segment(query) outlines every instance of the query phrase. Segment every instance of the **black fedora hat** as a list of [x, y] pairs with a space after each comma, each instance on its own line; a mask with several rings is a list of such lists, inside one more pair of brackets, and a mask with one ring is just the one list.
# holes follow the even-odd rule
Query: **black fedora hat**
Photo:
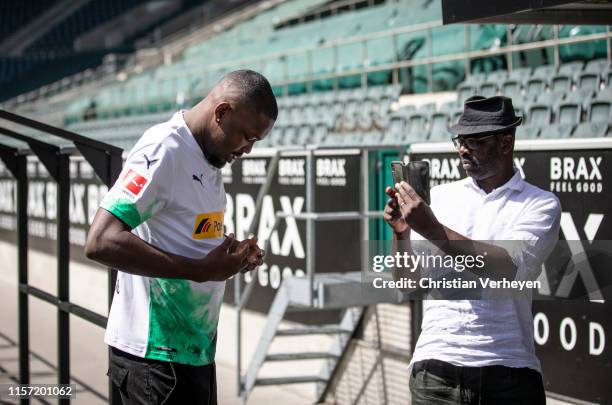
[[511, 98], [501, 96], [496, 96], [488, 98], [481, 96], [472, 96], [465, 101], [464, 110], [457, 124], [453, 125], [449, 129], [450, 132], [457, 135], [471, 135], [502, 132], [508, 129], [514, 128], [521, 124], [523, 117], [516, 117]]

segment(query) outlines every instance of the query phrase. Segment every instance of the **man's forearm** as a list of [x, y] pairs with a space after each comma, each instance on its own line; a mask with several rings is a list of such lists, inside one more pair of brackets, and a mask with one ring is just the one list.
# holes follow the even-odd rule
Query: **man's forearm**
[[111, 236], [103, 238], [103, 241], [88, 242], [88, 246], [94, 247], [86, 250], [87, 257], [111, 267], [133, 274], [151, 277], [168, 278], [192, 279], [197, 272], [196, 261], [192, 259], [163, 251], [145, 242], [128, 231], [116, 232]]

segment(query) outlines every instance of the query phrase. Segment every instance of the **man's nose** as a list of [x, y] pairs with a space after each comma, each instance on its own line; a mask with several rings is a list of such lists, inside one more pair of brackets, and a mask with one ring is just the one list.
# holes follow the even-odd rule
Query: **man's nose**
[[249, 154], [253, 148], [254, 142], [249, 142], [248, 145], [243, 148], [242, 151], [245, 154]]

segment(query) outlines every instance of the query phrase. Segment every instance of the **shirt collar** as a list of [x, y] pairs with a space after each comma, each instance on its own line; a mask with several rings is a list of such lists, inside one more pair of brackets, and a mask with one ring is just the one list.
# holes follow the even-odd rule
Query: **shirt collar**
[[[521, 172], [514, 167], [514, 174], [507, 182], [491, 191], [490, 195], [497, 194], [507, 189], [512, 190], [518, 191], [522, 191], [524, 187], [524, 181], [520, 173]], [[464, 183], [465, 186], [473, 189], [481, 193], [485, 192], [479, 187], [477, 182], [472, 178], [468, 177]]]

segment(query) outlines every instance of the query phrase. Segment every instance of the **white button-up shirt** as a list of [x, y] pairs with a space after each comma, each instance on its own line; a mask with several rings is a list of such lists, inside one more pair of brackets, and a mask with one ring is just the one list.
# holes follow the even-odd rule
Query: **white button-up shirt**
[[[515, 280], [535, 280], [541, 273], [543, 263], [558, 240], [561, 204], [554, 195], [524, 181], [517, 170], [513, 177], [503, 185], [487, 194], [469, 177], [459, 181], [434, 187], [431, 191], [431, 207], [438, 220], [447, 227], [473, 240], [485, 241], [524, 241], [512, 245], [508, 252], [517, 268]], [[425, 300], [424, 305], [424, 316], [421, 333], [411, 363], [427, 359], [436, 359], [460, 366], [477, 366], [502, 365], [510, 367], [528, 367], [540, 371], [540, 364], [535, 354], [533, 339], [533, 317], [531, 309], [531, 295], [526, 299], [450, 300]], [[412, 239], [421, 239], [417, 233]]]

